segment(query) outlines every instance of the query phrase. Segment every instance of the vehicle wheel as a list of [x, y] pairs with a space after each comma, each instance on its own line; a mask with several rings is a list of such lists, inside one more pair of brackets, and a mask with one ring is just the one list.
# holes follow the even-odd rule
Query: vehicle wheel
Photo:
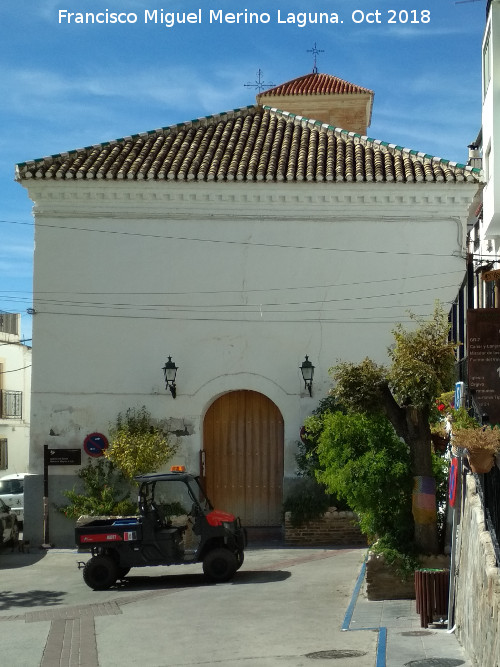
[[230, 550], [223, 548], [218, 548], [209, 552], [206, 556], [203, 562], [203, 569], [205, 576], [214, 582], [224, 582], [230, 580], [234, 575], [238, 567], [237, 557]]
[[237, 570], [239, 570], [243, 564], [244, 560], [244, 551], [242, 550], [240, 551], [238, 551], [236, 555], [237, 565]]
[[118, 574], [117, 567], [113, 559], [107, 556], [94, 556], [86, 563], [83, 572], [83, 578], [86, 584], [91, 588], [95, 590], [104, 590], [110, 588], [116, 581]]
[[129, 567], [122, 567], [118, 566], [117, 571], [118, 577], [116, 578], [121, 579], [122, 579], [127, 575], [131, 568]]

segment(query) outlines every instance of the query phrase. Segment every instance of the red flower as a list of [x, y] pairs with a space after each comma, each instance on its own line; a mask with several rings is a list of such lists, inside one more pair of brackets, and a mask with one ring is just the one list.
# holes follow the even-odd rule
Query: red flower
[[445, 409], [445, 405], [442, 403], [441, 403], [437, 405], [437, 409], [441, 412], [443, 412]]

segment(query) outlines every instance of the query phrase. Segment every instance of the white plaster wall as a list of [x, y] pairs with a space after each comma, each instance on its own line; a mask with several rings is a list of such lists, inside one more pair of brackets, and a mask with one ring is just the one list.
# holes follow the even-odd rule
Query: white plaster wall
[[7, 438], [8, 444], [8, 468], [0, 471], [0, 477], [9, 474], [27, 471], [29, 455], [30, 416], [31, 380], [31, 363], [32, 357], [31, 348], [19, 343], [19, 336], [0, 332], [0, 362], [3, 366], [5, 372], [2, 379], [2, 389], [9, 391], [22, 391], [22, 419], [14, 418], [0, 419], [0, 438]]
[[[393, 327], [408, 308], [423, 315], [432, 312], [434, 300], [453, 301], [466, 269], [462, 257], [466, 212], [477, 188], [474, 184], [434, 185], [173, 183], [127, 182], [55, 182], [29, 181], [29, 193], [36, 206], [33, 388], [30, 471], [41, 473], [43, 445], [80, 448], [87, 433], [107, 430], [119, 411], [145, 404], [155, 417], [186, 425], [177, 461], [197, 470], [204, 413], [215, 398], [228, 391], [245, 388], [261, 392], [274, 401], [283, 414], [285, 429], [285, 478], [294, 477], [296, 444], [300, 426], [331, 386], [328, 369], [339, 360], [360, 360], [367, 356], [384, 363]], [[162, 369], [169, 354], [179, 367], [175, 401], [164, 388]], [[312, 399], [304, 389], [299, 367], [307, 353], [316, 368]], [[72, 474], [73, 469], [52, 467], [51, 476]]]
[[492, 51], [491, 66], [491, 76], [488, 87], [483, 93], [482, 122], [483, 159], [486, 181], [483, 193], [483, 226], [485, 237], [490, 238], [500, 235], [500, 181], [498, 174], [500, 167], [500, 150], [497, 144], [500, 136], [500, 3], [496, 0], [491, 1], [489, 19], [486, 25], [482, 47], [482, 54], [484, 51], [485, 41], [490, 34], [490, 43]]

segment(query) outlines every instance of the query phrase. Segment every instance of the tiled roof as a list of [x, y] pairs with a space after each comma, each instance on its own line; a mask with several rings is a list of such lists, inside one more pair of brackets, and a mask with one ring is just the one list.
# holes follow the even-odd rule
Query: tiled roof
[[20, 164], [16, 168], [16, 180], [33, 179], [110, 179], [201, 181], [276, 181], [303, 182], [307, 181], [434, 182], [480, 181], [480, 170], [350, 132], [293, 114], [268, 107], [252, 106], [132, 136]]
[[356, 85], [334, 76], [322, 73], [314, 72], [294, 79], [262, 92], [266, 96], [271, 95], [275, 96], [280, 95], [303, 95], [326, 94], [367, 93], [373, 95], [373, 91]]

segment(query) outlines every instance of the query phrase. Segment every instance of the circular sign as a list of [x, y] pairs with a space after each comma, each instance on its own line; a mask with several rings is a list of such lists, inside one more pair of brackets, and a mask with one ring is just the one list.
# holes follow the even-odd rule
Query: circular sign
[[84, 441], [83, 446], [84, 450], [89, 456], [94, 457], [101, 457], [104, 453], [104, 452], [108, 447], [108, 442], [107, 437], [100, 433], [92, 433], [87, 435]]

